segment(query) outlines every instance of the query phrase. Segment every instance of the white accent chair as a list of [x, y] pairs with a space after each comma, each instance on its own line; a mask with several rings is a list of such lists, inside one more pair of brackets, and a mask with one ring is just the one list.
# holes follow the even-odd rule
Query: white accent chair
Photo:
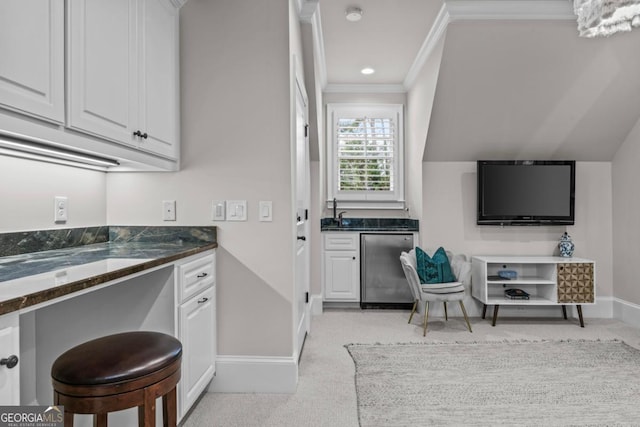
[[469, 288], [471, 277], [471, 266], [465, 255], [461, 254], [454, 255], [447, 250], [447, 255], [449, 259], [452, 271], [458, 281], [454, 282], [430, 284], [421, 284], [417, 271], [417, 262], [414, 248], [410, 252], [401, 252], [400, 259], [403, 270], [408, 281], [414, 297], [414, 303], [408, 324], [410, 323], [420, 301], [424, 301], [424, 325], [423, 336], [426, 336], [429, 302], [444, 302], [445, 320], [448, 320], [447, 307], [447, 302], [454, 301], [458, 301], [470, 332], [472, 332], [471, 326], [463, 302], [464, 297], [469, 294]]

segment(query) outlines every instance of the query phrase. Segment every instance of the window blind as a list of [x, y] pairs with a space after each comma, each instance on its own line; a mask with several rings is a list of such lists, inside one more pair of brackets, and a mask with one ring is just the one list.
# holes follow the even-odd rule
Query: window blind
[[337, 158], [338, 157], [337, 179], [339, 191], [394, 191], [394, 151], [396, 132], [394, 120], [390, 118], [362, 117], [340, 117], [336, 127]]

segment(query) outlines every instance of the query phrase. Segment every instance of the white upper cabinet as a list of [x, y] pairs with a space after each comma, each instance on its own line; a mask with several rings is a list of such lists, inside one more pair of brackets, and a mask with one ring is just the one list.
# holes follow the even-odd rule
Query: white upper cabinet
[[177, 142], [179, 138], [179, 94], [178, 76], [179, 72], [178, 44], [179, 40], [178, 27], [179, 11], [167, 0], [142, 0], [142, 14], [144, 18], [141, 34], [142, 38], [141, 45], [143, 50], [139, 57], [144, 60], [140, 62], [140, 100], [139, 121], [142, 132], [147, 134], [147, 138], [142, 138], [140, 147], [147, 150], [173, 158], [177, 157]]
[[68, 127], [173, 159], [178, 157], [178, 11], [169, 0], [75, 0], [67, 3], [69, 20], [68, 81]]
[[64, 0], [1, 0], [0, 5], [0, 106], [48, 121], [58, 123], [64, 123]]

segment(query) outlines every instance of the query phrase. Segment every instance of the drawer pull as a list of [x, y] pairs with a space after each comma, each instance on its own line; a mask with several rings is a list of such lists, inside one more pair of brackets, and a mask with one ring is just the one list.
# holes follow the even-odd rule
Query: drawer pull
[[0, 366], [5, 365], [6, 365], [8, 369], [14, 368], [18, 363], [19, 359], [16, 355], [12, 355], [7, 358], [4, 358], [0, 359]]
[[203, 278], [209, 275], [206, 272], [204, 273], [199, 274], [195, 277], [199, 278]]
[[200, 299], [196, 302], [199, 304], [205, 303], [206, 302], [210, 299], [206, 297], [204, 297]]

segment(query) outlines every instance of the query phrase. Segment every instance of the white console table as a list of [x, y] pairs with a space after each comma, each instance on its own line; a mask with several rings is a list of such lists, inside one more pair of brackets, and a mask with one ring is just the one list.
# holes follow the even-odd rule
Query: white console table
[[[473, 256], [472, 261], [472, 296], [484, 304], [482, 317], [484, 320], [488, 304], [494, 306], [492, 326], [495, 326], [500, 305], [557, 305], [562, 307], [564, 318], [567, 320], [566, 305], [575, 305], [579, 316], [580, 326], [585, 327], [582, 312], [582, 304], [595, 304], [595, 262], [587, 259], [543, 256]], [[510, 299], [504, 296], [504, 291], [511, 288], [521, 289], [529, 294], [529, 299]], [[498, 277], [498, 272], [502, 270], [511, 270], [516, 272], [517, 277], [510, 280]]]

